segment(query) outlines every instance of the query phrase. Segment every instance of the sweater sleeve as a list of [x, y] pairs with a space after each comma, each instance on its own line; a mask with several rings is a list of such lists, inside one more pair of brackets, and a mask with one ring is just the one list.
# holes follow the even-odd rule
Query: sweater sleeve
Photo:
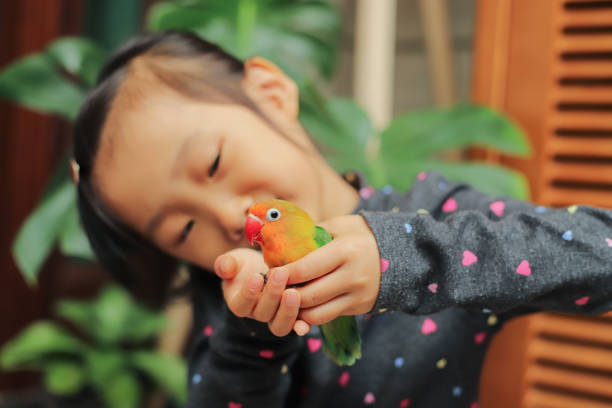
[[284, 407], [288, 398], [292, 381], [291, 370], [298, 356], [303, 340], [294, 333], [279, 338], [269, 331], [267, 324], [250, 319], [236, 317], [224, 304], [222, 310], [216, 309], [222, 316], [215, 316], [214, 324], [193, 321], [198, 333], [194, 340], [189, 357], [190, 368], [189, 379], [189, 398], [186, 408], [204, 407]]
[[544, 207], [507, 197], [491, 197], [462, 183], [452, 183], [435, 171], [420, 173], [413, 187], [394, 212], [360, 211], [374, 234], [379, 248], [382, 274], [379, 296], [373, 310], [400, 310], [413, 314], [429, 314], [451, 307], [479, 310], [487, 309], [498, 314], [506, 313], [507, 317], [543, 310], [577, 313], [599, 314], [612, 309], [612, 211], [583, 205], [573, 205], [567, 208]]

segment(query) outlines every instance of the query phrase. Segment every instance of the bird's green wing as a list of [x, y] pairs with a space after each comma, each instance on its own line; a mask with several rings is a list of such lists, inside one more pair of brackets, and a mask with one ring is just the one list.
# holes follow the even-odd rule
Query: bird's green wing
[[329, 242], [333, 239], [327, 230], [319, 226], [315, 226], [315, 233], [314, 238], [315, 242], [317, 245], [317, 247], [321, 247]]

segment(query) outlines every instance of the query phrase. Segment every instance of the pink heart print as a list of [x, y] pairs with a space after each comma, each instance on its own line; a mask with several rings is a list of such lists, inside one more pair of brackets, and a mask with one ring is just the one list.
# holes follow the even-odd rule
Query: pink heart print
[[448, 198], [450, 199], [446, 200], [442, 207], [442, 211], [445, 212], [452, 212], [458, 209], [457, 201], [453, 198]]
[[408, 398], [401, 400], [400, 404], [400, 408], [406, 408], [408, 407], [410, 403], [410, 399]]
[[437, 329], [437, 324], [430, 318], [426, 318], [421, 328], [422, 334], [427, 335], [432, 333], [436, 331]]
[[347, 372], [343, 372], [340, 376], [338, 380], [338, 384], [342, 387], [346, 387], [350, 379], [350, 374]]
[[421, 180], [421, 181], [426, 179], [427, 175], [425, 172], [420, 172], [417, 176], [418, 179]]
[[529, 276], [531, 273], [531, 269], [528, 261], [527, 260], [523, 260], [519, 265], [517, 268], [516, 273], [521, 274], [519, 275]]
[[589, 297], [587, 296], [580, 298], [576, 300], [575, 299], [575, 304], [581, 306], [582, 306], [588, 303], [589, 299]]
[[206, 325], [203, 331], [204, 335], [207, 336], [211, 336], [213, 332], [213, 327], [210, 325]]
[[270, 359], [274, 357], [274, 351], [272, 350], [260, 350], [259, 355], [263, 358]]
[[373, 404], [375, 401], [375, 397], [373, 393], [372, 392], [368, 392], [365, 396], [364, 399], [364, 403], [367, 404]]
[[244, 406], [241, 403], [233, 402], [230, 401], [228, 404], [228, 408], [241, 408]]
[[381, 273], [383, 273], [387, 270], [389, 265], [389, 261], [387, 259], [381, 258], [380, 259], [380, 263]]
[[311, 353], [318, 351], [322, 344], [322, 340], [320, 339], [312, 338], [308, 338], [307, 342], [308, 346], [309, 349]]
[[496, 201], [492, 203], [491, 203], [489, 207], [499, 218], [503, 215], [505, 208], [505, 202], [501, 201]]
[[605, 239], [608, 246], [611, 247], [612, 247], [612, 239], [607, 237]]
[[463, 257], [462, 264], [464, 266], [468, 266], [476, 262], [477, 262], [478, 259], [476, 255], [470, 251], [466, 249], [463, 253]]
[[482, 344], [486, 338], [486, 332], [479, 332], [474, 336], [474, 340], [476, 344]]
[[432, 283], [427, 286], [427, 287], [432, 293], [436, 293], [437, 292], [438, 284], [436, 283]]

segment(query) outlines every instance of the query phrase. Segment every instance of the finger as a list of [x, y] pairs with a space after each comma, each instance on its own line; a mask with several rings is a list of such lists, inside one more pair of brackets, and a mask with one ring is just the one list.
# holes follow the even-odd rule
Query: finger
[[289, 334], [293, 327], [299, 311], [299, 303], [300, 305], [299, 293], [294, 289], [288, 289], [284, 291], [278, 310], [276, 314], [269, 324], [270, 331], [275, 335], [280, 337]]
[[240, 317], [245, 317], [250, 316], [252, 311], [256, 304], [263, 282], [263, 277], [257, 273], [251, 273], [243, 282], [235, 282], [233, 283], [239, 285], [230, 302], [228, 302], [228, 306], [234, 314]]
[[287, 270], [278, 269], [273, 271], [264, 288], [262, 295], [259, 299], [252, 313], [254, 319], [263, 322], [269, 322], [277, 311], [287, 280]]
[[233, 279], [235, 276], [238, 269], [237, 267], [238, 265], [236, 260], [233, 256], [229, 255], [223, 255], [216, 258], [214, 265], [214, 271], [220, 278], [225, 279]]
[[344, 274], [345, 269], [340, 266], [334, 271], [312, 281], [303, 286], [296, 288], [300, 294], [300, 307], [303, 309], [314, 307], [327, 302], [345, 293], [349, 292], [352, 282]]
[[345, 294], [338, 297], [324, 304], [308, 309], [302, 309], [298, 315], [298, 319], [302, 320], [311, 325], [319, 325], [327, 323], [339, 316], [344, 315], [344, 311], [350, 307], [352, 301], [350, 296]]
[[296, 320], [296, 321], [293, 328], [297, 335], [302, 336], [306, 335], [310, 330], [310, 325], [304, 321], [302, 320]]
[[344, 260], [341, 255], [342, 252], [336, 250], [338, 246], [332, 241], [326, 245], [309, 253], [295, 262], [285, 265], [279, 268], [287, 269], [288, 273], [288, 285], [293, 285], [310, 281], [326, 274], [338, 267]]

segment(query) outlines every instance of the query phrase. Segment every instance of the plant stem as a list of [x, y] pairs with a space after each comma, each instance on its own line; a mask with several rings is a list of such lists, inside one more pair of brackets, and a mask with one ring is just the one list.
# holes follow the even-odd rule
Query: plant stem
[[257, 16], [257, 3], [253, 0], [240, 0], [237, 11], [236, 23], [236, 27], [237, 49], [240, 57], [245, 58], [249, 56], [248, 54], [252, 49], [252, 38]]

